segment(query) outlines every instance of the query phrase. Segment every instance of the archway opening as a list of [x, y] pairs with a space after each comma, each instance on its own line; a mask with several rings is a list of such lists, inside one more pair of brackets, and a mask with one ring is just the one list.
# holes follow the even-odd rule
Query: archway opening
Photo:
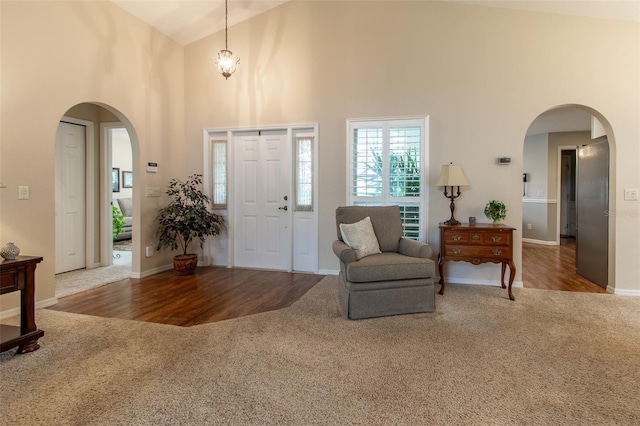
[[612, 246], [610, 236], [613, 232], [613, 221], [606, 214], [613, 201], [614, 187], [612, 165], [613, 132], [609, 123], [600, 113], [591, 108], [580, 105], [562, 105], [543, 112], [529, 126], [523, 146], [522, 251], [523, 283], [525, 287], [570, 291], [605, 292], [613, 280]]
[[[134, 178], [138, 173], [139, 156], [138, 139], [132, 124], [120, 111], [108, 105], [90, 102], [74, 105], [61, 116], [56, 136], [55, 164], [56, 174], [56, 297], [62, 297], [104, 284], [129, 278], [133, 271], [139, 271], [138, 243], [135, 230], [135, 213], [136, 182]], [[128, 203], [126, 235], [130, 241], [125, 260], [121, 251], [115, 252], [118, 256], [114, 258], [114, 212], [123, 213], [119, 200], [125, 198]], [[114, 159], [114, 155], [125, 155], [125, 159]], [[121, 148], [114, 149], [115, 144]]]

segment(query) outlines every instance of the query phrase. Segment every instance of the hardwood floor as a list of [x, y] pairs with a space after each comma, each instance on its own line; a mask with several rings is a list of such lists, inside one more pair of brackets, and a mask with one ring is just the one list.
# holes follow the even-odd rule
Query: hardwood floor
[[528, 243], [523, 243], [522, 258], [522, 268], [523, 284], [525, 288], [533, 288], [555, 290], [602, 293], [606, 293], [605, 289], [579, 275], [575, 271], [575, 239], [562, 238], [560, 246], [550, 246]]
[[[47, 309], [83, 314], [184, 326], [190, 326], [230, 319], [287, 307], [297, 300], [325, 276], [246, 269], [209, 267], [197, 269], [196, 275], [188, 277], [177, 276], [172, 270], [142, 279], [128, 279], [63, 298], [55, 305]], [[525, 288], [602, 293], [607, 292], [603, 288], [575, 273], [575, 241], [563, 239], [560, 246], [551, 246], [523, 243], [522, 275]]]
[[141, 279], [128, 279], [63, 298], [55, 305], [48, 308], [53, 310], [113, 318], [126, 319], [184, 326], [190, 326], [224, 320], [287, 307], [297, 300], [325, 276], [320, 275], [231, 268], [206, 267], [198, 269], [195, 275], [186, 277], [177, 276], [172, 270]]

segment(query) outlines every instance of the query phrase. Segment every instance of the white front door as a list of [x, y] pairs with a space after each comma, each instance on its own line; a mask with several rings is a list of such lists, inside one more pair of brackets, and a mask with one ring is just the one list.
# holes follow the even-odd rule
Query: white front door
[[85, 126], [59, 122], [56, 138], [56, 179], [55, 192], [56, 214], [56, 264], [55, 273], [61, 273], [86, 267], [86, 222], [85, 143]]
[[235, 145], [234, 178], [237, 190], [235, 200], [234, 231], [234, 266], [246, 267], [281, 270], [291, 270], [291, 239], [289, 230], [290, 168], [290, 151], [286, 132], [275, 132], [271, 134], [250, 136], [236, 136], [234, 140]]

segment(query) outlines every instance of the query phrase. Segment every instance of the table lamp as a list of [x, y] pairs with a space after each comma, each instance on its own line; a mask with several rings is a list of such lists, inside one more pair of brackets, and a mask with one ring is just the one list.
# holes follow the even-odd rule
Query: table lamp
[[[458, 225], [461, 223], [454, 218], [454, 212], [455, 208], [454, 199], [458, 198], [461, 194], [460, 190], [460, 186], [468, 186], [469, 184], [460, 165], [451, 163], [442, 166], [442, 171], [436, 186], [444, 187], [444, 196], [451, 200], [450, 204], [451, 218], [443, 223], [445, 224], [452, 225]], [[448, 186], [450, 189], [450, 194], [448, 194], [447, 190]], [[454, 195], [454, 187], [457, 187], [456, 193]]]

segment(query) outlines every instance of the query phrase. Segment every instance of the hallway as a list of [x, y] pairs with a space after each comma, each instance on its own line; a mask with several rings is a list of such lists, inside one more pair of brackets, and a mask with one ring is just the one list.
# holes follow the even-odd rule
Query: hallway
[[533, 288], [553, 290], [598, 293], [606, 293], [605, 289], [575, 273], [575, 238], [561, 238], [561, 244], [557, 246], [552, 246], [529, 243], [523, 243], [522, 263], [524, 288]]

